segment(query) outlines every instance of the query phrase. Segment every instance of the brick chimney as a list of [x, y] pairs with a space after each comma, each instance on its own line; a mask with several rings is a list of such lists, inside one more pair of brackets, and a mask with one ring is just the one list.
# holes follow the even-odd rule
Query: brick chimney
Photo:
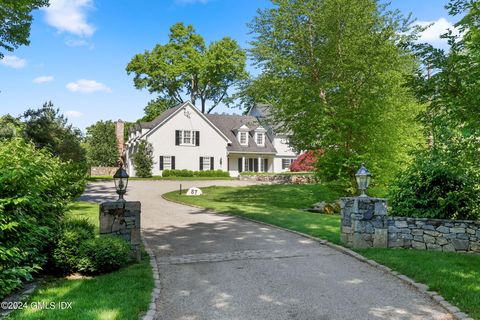
[[124, 161], [124, 143], [125, 145], [124, 136], [124, 123], [120, 118], [116, 123], [115, 133], [116, 133], [117, 148], [118, 148], [120, 160], [121, 159], [123, 163]]

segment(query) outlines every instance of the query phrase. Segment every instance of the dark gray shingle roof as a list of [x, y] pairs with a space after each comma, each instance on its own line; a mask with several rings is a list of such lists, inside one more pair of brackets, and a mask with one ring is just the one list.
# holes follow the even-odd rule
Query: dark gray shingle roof
[[[276, 150], [267, 135], [265, 141], [265, 146], [258, 146], [255, 141], [252, 131], [260, 127], [260, 124], [256, 118], [252, 116], [230, 115], [225, 115], [207, 114], [206, 117], [232, 142], [227, 148], [228, 151], [237, 152], [247, 152], [270, 153], [276, 153]], [[241, 146], [236, 135], [236, 131], [244, 125], [250, 129], [249, 136], [249, 146]]]

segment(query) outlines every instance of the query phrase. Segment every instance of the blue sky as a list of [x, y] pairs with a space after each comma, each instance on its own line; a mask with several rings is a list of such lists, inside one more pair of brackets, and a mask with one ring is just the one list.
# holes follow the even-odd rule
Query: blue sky
[[[255, 15], [257, 9], [271, 6], [270, 1], [264, 0], [58, 0], [51, 0], [51, 7], [34, 12], [34, 21], [31, 32], [31, 45], [6, 54], [4, 59], [0, 61], [0, 115], [8, 113], [17, 116], [27, 109], [40, 107], [45, 101], [51, 100], [69, 119], [76, 126], [82, 129], [98, 120], [119, 119], [133, 121], [143, 116], [143, 109], [147, 102], [155, 97], [144, 91], [135, 90], [131, 76], [126, 75], [125, 66], [135, 54], [154, 47], [155, 43], [166, 43], [169, 27], [179, 21], [194, 25], [197, 31], [209, 42], [229, 36], [237, 40], [245, 48], [250, 38], [247, 24]], [[453, 23], [443, 7], [447, 0], [393, 0], [391, 7], [400, 9], [404, 13], [412, 12], [420, 24], [437, 23], [424, 34], [424, 40], [439, 46], [443, 45], [437, 36]], [[217, 111], [230, 113], [239, 111], [221, 107]]]

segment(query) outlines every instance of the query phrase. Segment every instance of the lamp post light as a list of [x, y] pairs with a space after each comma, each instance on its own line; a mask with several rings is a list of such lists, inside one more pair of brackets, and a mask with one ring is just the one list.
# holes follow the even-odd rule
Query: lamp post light
[[128, 175], [126, 171], [123, 167], [123, 163], [120, 163], [119, 169], [116, 172], [113, 177], [117, 194], [119, 195], [119, 197], [117, 201], [121, 202], [125, 202], [125, 199], [122, 197], [125, 195], [128, 184], [129, 175]]
[[367, 188], [368, 189], [371, 178], [372, 175], [370, 173], [366, 168], [364, 163], [363, 162], [360, 168], [355, 175], [358, 188], [359, 189], [361, 193], [360, 197], [368, 197], [366, 193]]

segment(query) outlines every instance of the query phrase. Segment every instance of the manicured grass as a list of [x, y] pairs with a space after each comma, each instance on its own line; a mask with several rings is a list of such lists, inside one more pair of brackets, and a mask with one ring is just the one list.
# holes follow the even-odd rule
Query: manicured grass
[[313, 172], [288, 172], [290, 171], [280, 173], [266, 172], [257, 172], [245, 171], [240, 174], [242, 175], [261, 175], [265, 176], [284, 175], [291, 175], [308, 176], [312, 176], [316, 174]]
[[418, 282], [429, 285], [429, 290], [438, 292], [448, 301], [461, 309], [475, 319], [480, 319], [480, 255], [470, 254], [448, 253], [428, 251], [422, 251], [403, 249], [369, 249], [365, 250], [358, 250], [359, 253], [414, 279]]
[[[301, 232], [339, 244], [339, 233], [340, 217], [309, 213], [299, 210], [319, 201], [332, 201], [338, 198], [338, 193], [332, 192], [330, 187], [315, 185], [266, 185], [236, 188], [226, 187], [203, 188], [204, 195], [196, 197], [189, 197], [173, 192], [166, 194], [166, 198], [175, 201], [211, 209], [223, 213], [242, 216]], [[363, 255], [429, 286], [430, 290], [437, 292], [450, 302], [476, 319], [480, 319], [480, 255], [411, 250], [407, 249], [368, 249], [358, 251]]]
[[[148, 255], [144, 254], [141, 263], [132, 264], [118, 271], [107, 274], [89, 278], [71, 279], [58, 278], [48, 281], [34, 292], [28, 303], [34, 302], [51, 303], [67, 302], [71, 303], [71, 308], [62, 310], [58, 309], [23, 309], [11, 314], [7, 319], [22, 320], [40, 319], [51, 320], [79, 320], [100, 319], [104, 320], [123, 319], [138, 319], [140, 314], [147, 311], [153, 286], [153, 278], [149, 261]], [[98, 204], [79, 202], [72, 205], [67, 217], [86, 218], [98, 227]]]
[[[162, 180], [186, 181], [190, 181], [211, 180], [237, 180], [237, 178], [227, 177], [172, 177], [174, 176], [169, 177], [153, 176], [149, 178], [147, 178], [131, 177], [130, 180], [149, 180], [153, 181]], [[96, 181], [113, 180], [113, 177], [107, 176], [98, 176], [94, 177], [90, 177], [86, 180], [91, 181]]]
[[85, 219], [95, 226], [96, 230], [96, 233], [99, 233], [99, 208], [98, 204], [87, 202], [83, 202], [75, 202], [71, 204], [69, 208], [71, 210], [66, 214], [66, 218], [81, 219]]
[[223, 213], [242, 216], [284, 227], [328, 240], [335, 243], [339, 243], [339, 232], [340, 218], [336, 215], [325, 215], [316, 213], [306, 212], [300, 209], [310, 207], [315, 203], [321, 201], [334, 201], [339, 195], [322, 185], [263, 185], [237, 188], [227, 187], [214, 187], [202, 188], [203, 195], [199, 197], [189, 197], [183, 194], [179, 195], [178, 191], [166, 194], [165, 197], [174, 201], [195, 205], [207, 208]]

